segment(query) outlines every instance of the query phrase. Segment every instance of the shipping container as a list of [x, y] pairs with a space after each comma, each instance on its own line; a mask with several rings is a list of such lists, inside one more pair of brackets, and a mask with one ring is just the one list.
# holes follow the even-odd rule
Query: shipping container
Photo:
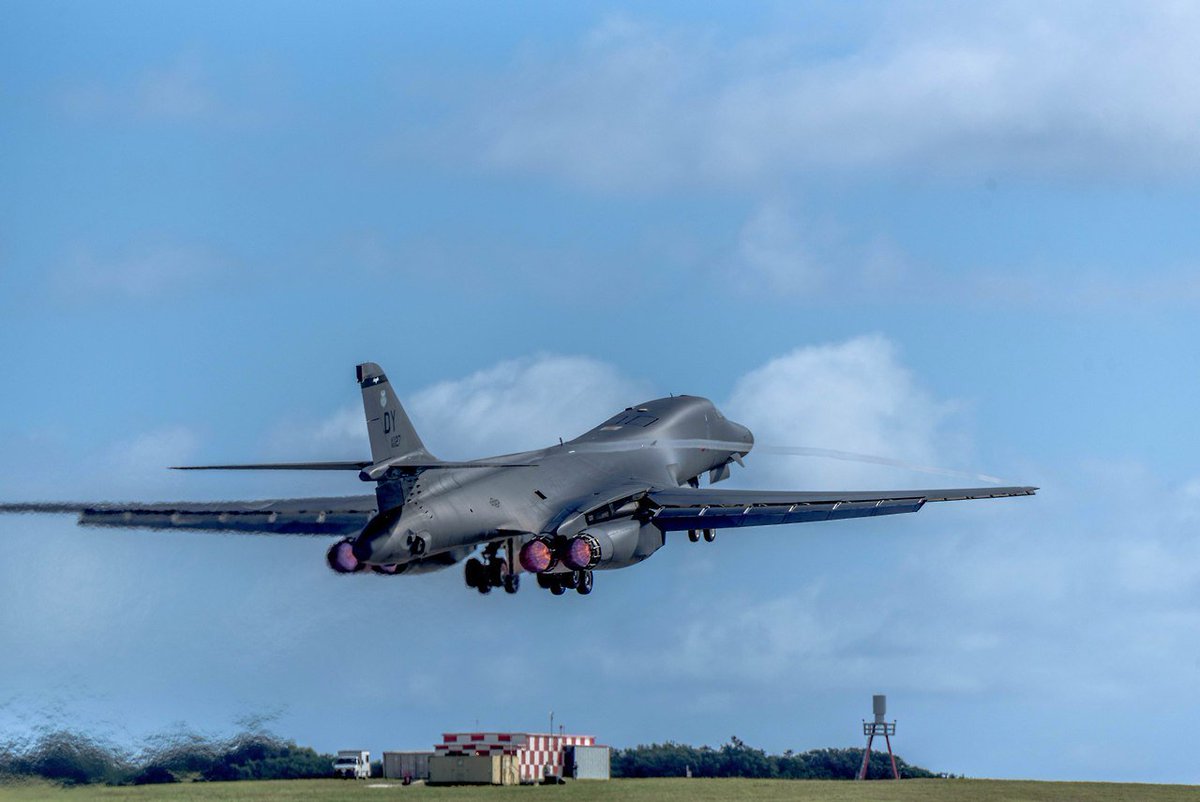
[[428, 759], [429, 772], [428, 783], [432, 785], [439, 784], [471, 784], [516, 785], [520, 783], [520, 775], [517, 761], [514, 755], [434, 755]]
[[391, 779], [403, 779], [407, 777], [413, 780], [429, 780], [429, 759], [433, 753], [429, 752], [410, 751], [402, 752], [383, 752], [383, 777]]
[[565, 746], [564, 755], [564, 775], [577, 779], [604, 780], [610, 779], [610, 767], [611, 763], [610, 748], [606, 746], [579, 746]]

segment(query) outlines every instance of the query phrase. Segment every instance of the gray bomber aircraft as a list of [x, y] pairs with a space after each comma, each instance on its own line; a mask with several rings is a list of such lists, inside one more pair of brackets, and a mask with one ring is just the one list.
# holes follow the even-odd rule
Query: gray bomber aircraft
[[[467, 462], [439, 461], [425, 448], [379, 366], [368, 362], [357, 367], [371, 445], [371, 461], [193, 466], [185, 470], [356, 470], [364, 481], [376, 483], [375, 495], [240, 502], [190, 502], [133, 504], [3, 504], [0, 512], [74, 513], [83, 525], [155, 529], [186, 529], [264, 534], [344, 536], [328, 550], [327, 562], [335, 572], [420, 573], [444, 569], [465, 560], [465, 584], [485, 594], [497, 586], [515, 594], [522, 570], [535, 574], [539, 585], [558, 596], [570, 588], [585, 596], [593, 589], [593, 571], [623, 568], [645, 560], [665, 544], [667, 532], [686, 531], [691, 541], [713, 541], [717, 529], [914, 513], [930, 502], [1034, 495], [1036, 487], [1015, 487], [882, 491], [754, 491], [714, 489], [755, 445], [750, 429], [728, 419], [707, 399], [690, 396], [665, 397], [626, 409], [581, 436], [548, 448]], [[698, 486], [706, 473], [710, 487]]]

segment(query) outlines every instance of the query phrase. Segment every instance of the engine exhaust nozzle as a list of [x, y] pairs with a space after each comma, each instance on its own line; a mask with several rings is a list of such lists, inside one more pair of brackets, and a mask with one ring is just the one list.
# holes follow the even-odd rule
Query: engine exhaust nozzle
[[339, 542], [330, 548], [327, 554], [327, 561], [331, 569], [338, 573], [347, 574], [362, 570], [363, 566], [354, 553], [353, 543], [348, 539]]
[[566, 546], [562, 560], [565, 565], [573, 570], [587, 570], [592, 568], [600, 561], [601, 553], [599, 543], [592, 535], [584, 533], [570, 540]]
[[519, 552], [519, 562], [524, 569], [532, 573], [542, 573], [554, 568], [558, 561], [552, 542], [548, 537], [537, 537], [526, 543]]

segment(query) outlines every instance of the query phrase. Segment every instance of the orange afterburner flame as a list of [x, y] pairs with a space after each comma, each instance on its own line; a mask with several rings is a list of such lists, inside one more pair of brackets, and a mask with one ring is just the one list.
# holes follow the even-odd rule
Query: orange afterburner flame
[[573, 538], [569, 543], [563, 558], [564, 564], [574, 570], [584, 570], [590, 568], [598, 558], [594, 544], [591, 538], [581, 536]]
[[546, 538], [535, 538], [524, 545], [521, 549], [519, 555], [519, 561], [524, 569], [533, 573], [542, 573], [552, 568], [557, 561], [551, 544]]

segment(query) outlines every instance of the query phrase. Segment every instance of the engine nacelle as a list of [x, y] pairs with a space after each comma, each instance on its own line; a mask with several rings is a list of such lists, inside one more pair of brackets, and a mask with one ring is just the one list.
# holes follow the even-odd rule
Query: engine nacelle
[[439, 550], [440, 544], [431, 541], [429, 532], [422, 530], [414, 531], [412, 517], [405, 518], [403, 508], [397, 507], [379, 514], [372, 518], [357, 537], [352, 540], [353, 555], [358, 562], [373, 565], [406, 564], [422, 560], [427, 553]]
[[566, 542], [557, 552], [563, 566], [568, 570], [599, 570], [624, 567], [642, 561], [661, 548], [665, 541], [663, 532], [652, 524], [643, 524], [634, 518], [625, 518], [606, 522], [592, 526]]

